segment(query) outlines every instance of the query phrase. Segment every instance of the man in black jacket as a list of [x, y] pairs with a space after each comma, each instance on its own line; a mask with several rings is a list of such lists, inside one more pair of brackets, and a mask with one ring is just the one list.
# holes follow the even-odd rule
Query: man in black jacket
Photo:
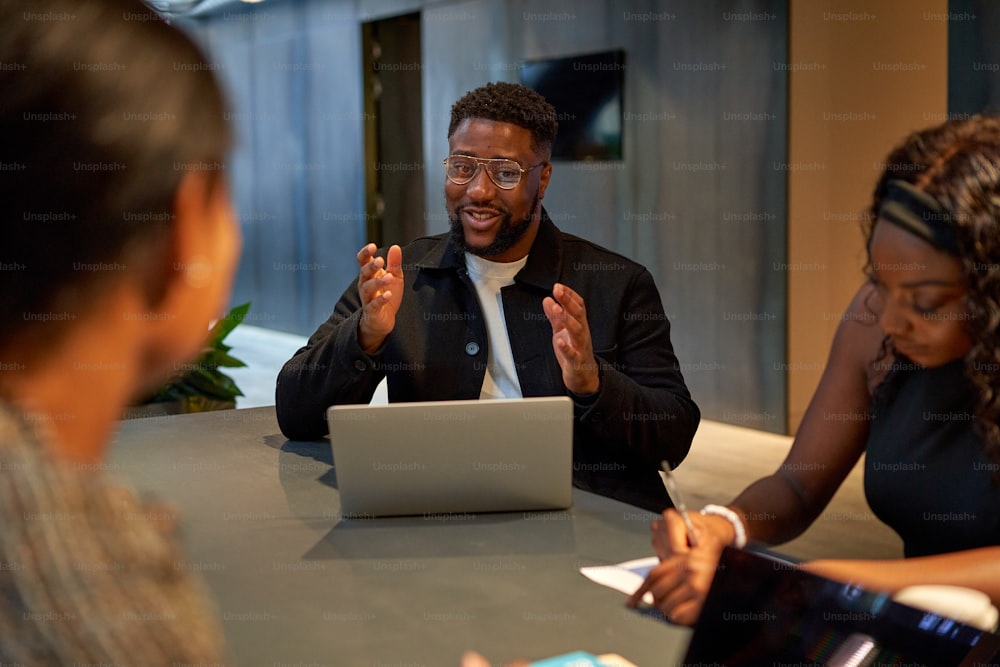
[[550, 154], [557, 127], [555, 111], [538, 93], [517, 84], [491, 83], [467, 94], [452, 107], [445, 189], [451, 233], [422, 238], [378, 253], [373, 243], [358, 251], [359, 279], [344, 292], [330, 317], [284, 367], [278, 376], [276, 396], [278, 422], [286, 437], [317, 440], [328, 432], [324, 413], [331, 404], [368, 403], [382, 377], [386, 377], [390, 402], [565, 395], [574, 399], [574, 485], [658, 512], [671, 504], [656, 473], [662, 459], [676, 467], [686, 455], [701, 416], [686, 387], [669, 336], [670, 327], [652, 277], [644, 267], [620, 255], [558, 230], [540, 204], [552, 173]]

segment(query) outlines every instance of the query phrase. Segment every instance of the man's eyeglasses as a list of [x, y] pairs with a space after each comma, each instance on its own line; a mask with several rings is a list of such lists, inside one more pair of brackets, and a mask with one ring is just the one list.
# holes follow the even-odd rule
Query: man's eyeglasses
[[487, 159], [461, 155], [452, 155], [442, 161], [446, 168], [447, 178], [456, 185], [464, 185], [469, 183], [478, 175], [480, 168], [484, 167], [490, 179], [497, 187], [507, 190], [513, 189], [520, 181], [523, 174], [545, 164], [545, 161], [523, 169], [519, 163], [511, 159], [499, 158]]

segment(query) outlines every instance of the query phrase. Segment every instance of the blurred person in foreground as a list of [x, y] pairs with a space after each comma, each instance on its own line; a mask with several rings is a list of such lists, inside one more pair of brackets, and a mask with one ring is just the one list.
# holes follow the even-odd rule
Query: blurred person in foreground
[[345, 290], [330, 316], [283, 368], [277, 379], [276, 404], [279, 427], [288, 438], [311, 441], [327, 435], [326, 409], [333, 404], [369, 403], [381, 379], [386, 378], [389, 402], [568, 396], [574, 401], [573, 481], [577, 487], [659, 512], [671, 505], [657, 471], [663, 459], [675, 467], [686, 455], [701, 416], [685, 384], [670, 339], [670, 325], [651, 274], [638, 263], [556, 228], [541, 202], [553, 173], [551, 150], [557, 129], [555, 109], [538, 93], [518, 84], [497, 82], [470, 91], [453, 105], [448, 133], [449, 155], [444, 161], [444, 195], [451, 231], [378, 252], [372, 243], [358, 251], [359, 279]]
[[784, 462], [775, 473], [752, 484], [726, 507], [712, 506], [693, 516], [698, 547], [689, 546], [681, 516], [669, 509], [653, 526], [653, 546], [661, 561], [629, 601], [634, 606], [650, 591], [657, 608], [677, 623], [692, 624], [698, 617], [724, 545], [743, 546], [747, 540], [776, 545], [797, 537], [816, 520], [860, 457], [865, 454], [865, 493], [873, 513], [902, 536], [905, 558], [889, 560], [816, 560], [801, 566], [817, 574], [892, 593], [915, 584], [957, 585], [980, 590], [1000, 602], [1000, 120], [986, 116], [945, 123], [912, 135], [890, 154], [874, 192], [866, 235], [868, 281], [859, 289], [840, 322], [824, 373]]
[[88, 664], [144, 665], [219, 664], [225, 659], [220, 628], [200, 582], [186, 569], [176, 541], [152, 510], [111, 485], [102, 472], [106, 449], [124, 407], [159, 384], [178, 364], [200, 351], [211, 320], [224, 312], [241, 243], [221, 165], [230, 143], [219, 89], [195, 44], [140, 3], [126, 0], [17, 2], [2, 0], [0, 4], [0, 124], [3, 134], [0, 177], [3, 241], [0, 247], [0, 534], [0, 663], [25, 665]]

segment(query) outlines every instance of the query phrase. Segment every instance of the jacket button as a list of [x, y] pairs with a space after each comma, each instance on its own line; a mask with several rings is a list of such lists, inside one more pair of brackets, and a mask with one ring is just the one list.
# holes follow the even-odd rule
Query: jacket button
[[358, 359], [354, 363], [355, 368], [359, 371], [365, 371], [367, 367], [366, 363], [362, 360]]
[[474, 341], [470, 341], [465, 347], [466, 354], [470, 356], [474, 356], [478, 354], [480, 347], [478, 343]]

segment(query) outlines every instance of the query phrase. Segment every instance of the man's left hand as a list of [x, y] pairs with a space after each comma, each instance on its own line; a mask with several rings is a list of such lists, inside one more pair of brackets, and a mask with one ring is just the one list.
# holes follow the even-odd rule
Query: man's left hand
[[584, 395], [596, 393], [600, 387], [600, 382], [597, 363], [594, 356], [585, 305], [581, 296], [565, 285], [557, 282], [553, 288], [553, 297], [546, 297], [542, 303], [544, 312], [552, 327], [553, 333], [552, 343], [555, 355], [562, 370], [562, 378], [567, 389], [575, 394]]

